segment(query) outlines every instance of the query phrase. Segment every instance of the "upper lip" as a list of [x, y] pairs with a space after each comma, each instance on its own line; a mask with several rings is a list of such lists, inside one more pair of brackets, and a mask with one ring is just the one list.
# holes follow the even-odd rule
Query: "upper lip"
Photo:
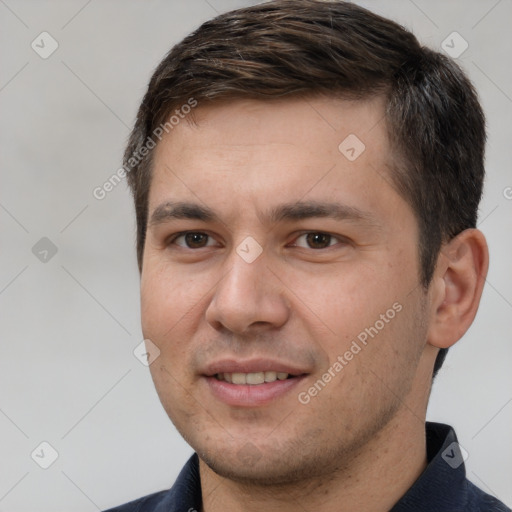
[[222, 359], [208, 364], [204, 369], [203, 374], [207, 376], [213, 376], [219, 373], [255, 373], [269, 371], [281, 372], [296, 376], [305, 374], [310, 372], [299, 366], [270, 359], [254, 359], [246, 360]]

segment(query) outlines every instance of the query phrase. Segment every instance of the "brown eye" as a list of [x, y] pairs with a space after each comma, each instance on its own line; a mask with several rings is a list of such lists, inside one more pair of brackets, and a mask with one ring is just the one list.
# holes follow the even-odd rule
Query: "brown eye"
[[207, 235], [203, 233], [189, 233], [185, 235], [185, 241], [188, 247], [193, 248], [204, 247], [208, 240], [208, 235]]
[[330, 248], [335, 246], [340, 249], [350, 245], [350, 240], [343, 236], [335, 235], [323, 232], [309, 231], [311, 232], [304, 232], [297, 237], [291, 245], [293, 247], [298, 247], [302, 249], [311, 249], [319, 251]]
[[322, 249], [327, 247], [331, 245], [332, 237], [331, 235], [323, 233], [307, 233], [306, 236], [306, 240], [309, 247], [315, 249]]
[[183, 233], [177, 236], [172, 240], [172, 244], [174, 244], [184, 248], [195, 249], [206, 247], [210, 245], [209, 240], [210, 238], [208, 234], [200, 232], [186, 232], [188, 233]]

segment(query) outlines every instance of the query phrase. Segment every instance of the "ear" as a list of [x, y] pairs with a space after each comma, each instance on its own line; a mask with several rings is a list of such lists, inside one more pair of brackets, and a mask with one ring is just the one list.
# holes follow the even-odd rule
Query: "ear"
[[441, 248], [430, 289], [430, 321], [427, 340], [430, 345], [439, 348], [448, 348], [457, 342], [467, 330], [474, 320], [479, 304], [488, 269], [489, 259], [487, 243], [482, 232], [476, 229], [466, 229]]

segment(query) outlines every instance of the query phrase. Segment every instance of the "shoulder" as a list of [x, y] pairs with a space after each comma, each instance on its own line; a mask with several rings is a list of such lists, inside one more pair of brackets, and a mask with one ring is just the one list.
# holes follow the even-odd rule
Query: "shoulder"
[[110, 509], [103, 512], [195, 512], [201, 508], [201, 491], [199, 471], [199, 464], [197, 454], [193, 454], [184, 466], [174, 484], [170, 489], [157, 492]]
[[493, 496], [486, 493], [468, 480], [466, 480], [467, 486], [467, 512], [511, 512], [510, 508]]
[[158, 512], [161, 507], [166, 500], [165, 499], [169, 492], [168, 490], [154, 493], [115, 507], [104, 511], [105, 512]]

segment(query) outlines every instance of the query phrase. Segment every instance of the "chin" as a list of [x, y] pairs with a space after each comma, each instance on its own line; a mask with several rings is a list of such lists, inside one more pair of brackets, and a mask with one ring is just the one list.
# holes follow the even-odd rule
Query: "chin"
[[259, 459], [250, 464], [248, 458], [239, 457], [233, 453], [234, 457], [217, 454], [217, 456], [211, 456], [201, 457], [207, 466], [218, 475], [224, 478], [243, 484], [258, 485], [263, 487], [281, 485], [287, 485], [292, 484], [304, 479], [307, 472], [305, 466], [300, 460], [292, 461], [277, 455], [270, 460], [264, 455]]
[[269, 437], [259, 442], [253, 438], [251, 442], [247, 439], [235, 441], [227, 440], [226, 445], [218, 446], [203, 446], [204, 450], [196, 450], [202, 460], [213, 472], [222, 477], [243, 484], [266, 487], [286, 486], [306, 480], [323, 473], [328, 473], [336, 463], [333, 459], [333, 451], [318, 450], [311, 441], [314, 437], [305, 436], [310, 440], [309, 444], [298, 442], [293, 442], [289, 439], [279, 440]]

